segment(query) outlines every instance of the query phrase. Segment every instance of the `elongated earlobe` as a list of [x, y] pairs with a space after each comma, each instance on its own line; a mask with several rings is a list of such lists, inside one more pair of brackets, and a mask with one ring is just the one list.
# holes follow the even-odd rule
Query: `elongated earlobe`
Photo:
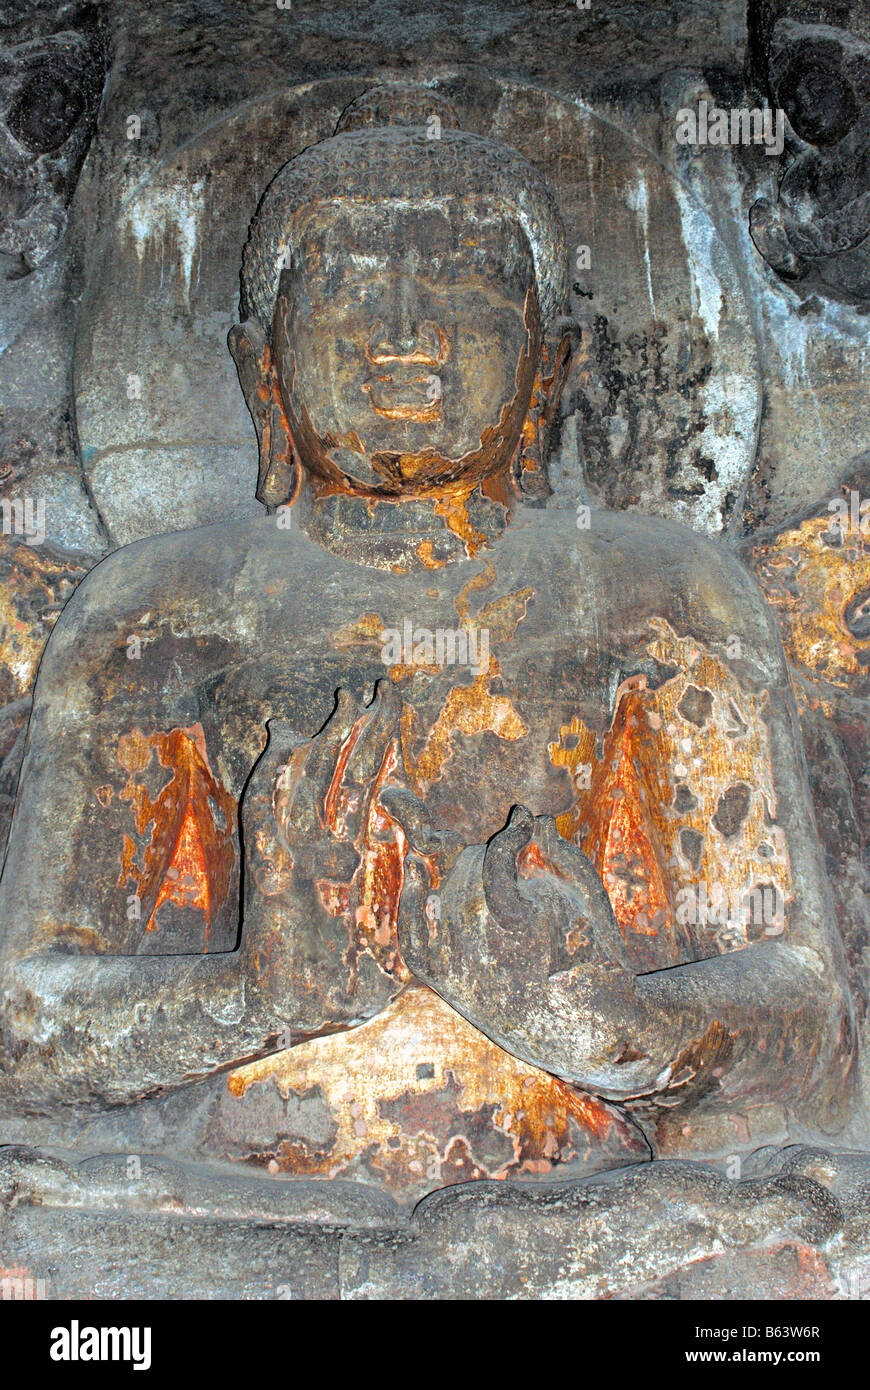
[[578, 330], [562, 331], [561, 336], [544, 340], [529, 407], [513, 466], [514, 484], [525, 498], [541, 500], [550, 495], [546, 464], [550, 434], [569, 366], [573, 349], [579, 341]]
[[257, 433], [259, 456], [259, 469], [256, 496], [271, 512], [280, 505], [294, 502], [298, 493], [300, 472], [292, 436], [283, 406], [273, 368], [271, 350], [259, 322], [252, 319], [230, 329], [228, 344], [237, 368], [240, 384]]

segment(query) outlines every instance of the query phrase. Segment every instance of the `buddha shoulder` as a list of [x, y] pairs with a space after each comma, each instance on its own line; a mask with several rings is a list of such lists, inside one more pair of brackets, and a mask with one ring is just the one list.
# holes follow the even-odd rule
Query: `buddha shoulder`
[[[777, 682], [785, 676], [779, 629], [755, 579], [722, 539], [708, 537], [678, 523], [633, 512], [593, 511], [588, 513], [546, 509], [533, 514], [529, 536], [530, 549], [543, 553], [567, 581], [575, 604], [597, 606], [603, 629], [645, 628], [650, 619], [664, 619], [679, 635], [695, 637], [712, 646], [728, 646], [734, 636], [764, 669], [767, 678]], [[532, 537], [540, 535], [540, 546]]]
[[110, 553], [89, 572], [68, 602], [55, 629], [49, 649], [97, 640], [101, 634], [150, 613], [156, 621], [199, 611], [204, 616], [232, 611], [238, 595], [255, 593], [259, 584], [265, 585], [279, 562], [292, 566], [295, 553], [309, 544], [298, 532], [279, 531], [272, 516], [232, 521], [141, 539]]

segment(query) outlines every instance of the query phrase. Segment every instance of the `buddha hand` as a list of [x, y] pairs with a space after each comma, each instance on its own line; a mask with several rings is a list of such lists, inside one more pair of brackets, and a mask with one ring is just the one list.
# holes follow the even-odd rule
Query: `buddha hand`
[[[525, 1059], [582, 1084], [596, 1071], [598, 1056], [619, 1044], [610, 1034], [634, 1008], [635, 981], [606, 891], [588, 856], [559, 835], [554, 820], [516, 806], [504, 828], [483, 845], [438, 848], [428, 828], [421, 834], [409, 816], [403, 821], [411, 848], [405, 862], [405, 883], [399, 913], [399, 939], [405, 962], [417, 975], [498, 1044]], [[403, 794], [390, 792], [387, 803], [396, 810]]]
[[252, 981], [275, 1009], [276, 1029], [298, 1033], [293, 1042], [320, 1030], [352, 1026], [378, 1013], [409, 977], [398, 954], [396, 922], [405, 843], [400, 827], [382, 808], [380, 793], [400, 773], [399, 726], [400, 704], [391, 683], [381, 681], [370, 706], [361, 706], [345, 689], [338, 692], [336, 707], [323, 729], [312, 739], [304, 739], [279, 721], [269, 721], [269, 745], [253, 771], [241, 809], [246, 861], [242, 949], [248, 953]]

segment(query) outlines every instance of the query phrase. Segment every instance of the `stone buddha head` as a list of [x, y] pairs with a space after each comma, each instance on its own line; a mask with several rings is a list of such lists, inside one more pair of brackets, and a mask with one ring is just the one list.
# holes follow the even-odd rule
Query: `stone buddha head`
[[107, 56], [96, 8], [68, 16], [78, 26], [55, 33], [43, 32], [50, 23], [50, 6], [43, 14], [31, 13], [5, 32], [0, 44], [0, 281], [22, 279], [51, 258], [61, 242], [66, 229], [68, 212], [93, 133], [105, 79]]
[[782, 278], [800, 283], [804, 294], [821, 293], [865, 306], [870, 302], [870, 109], [866, 98], [870, 85], [870, 16], [865, 0], [755, 0], [750, 9], [751, 52], [754, 74], [772, 104], [784, 110], [789, 122], [789, 142], [774, 197], [757, 199], [750, 211], [750, 233], [758, 251]]
[[346, 110], [333, 137], [308, 148], [283, 167], [267, 189], [252, 225], [242, 268], [242, 324], [231, 330], [230, 345], [260, 442], [259, 499], [271, 507], [294, 499], [306, 477], [312, 499], [353, 498], [370, 511], [375, 503], [462, 504], [473, 494], [505, 509], [520, 491], [545, 492], [543, 437], [567, 358], [568, 336], [559, 337], [558, 315], [568, 290], [564, 236], [555, 201], [538, 173], [517, 153], [491, 140], [462, 131], [448, 102], [428, 89], [391, 86], [367, 93]]

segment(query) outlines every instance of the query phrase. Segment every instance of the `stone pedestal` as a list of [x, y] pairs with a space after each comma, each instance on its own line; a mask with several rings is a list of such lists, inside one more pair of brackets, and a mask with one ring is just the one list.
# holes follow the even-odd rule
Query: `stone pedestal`
[[409, 1216], [373, 1189], [343, 1182], [269, 1181], [218, 1168], [145, 1159], [97, 1158], [73, 1166], [24, 1149], [4, 1149], [0, 1165], [0, 1257], [9, 1297], [38, 1291], [47, 1298], [444, 1299], [863, 1299], [870, 1290], [870, 1158], [797, 1147], [756, 1155], [757, 1174], [734, 1182], [695, 1162], [663, 1161], [617, 1170], [578, 1183], [524, 1184], [485, 1182], [459, 1185], [428, 1195]]

